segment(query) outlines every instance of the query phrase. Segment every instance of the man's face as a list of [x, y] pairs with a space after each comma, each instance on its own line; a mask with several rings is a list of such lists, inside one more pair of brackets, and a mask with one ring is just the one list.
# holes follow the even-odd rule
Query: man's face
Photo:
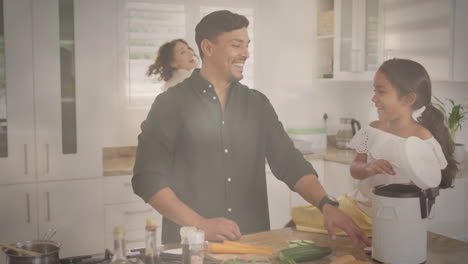
[[221, 33], [214, 42], [211, 42], [213, 50], [209, 59], [213, 62], [219, 71], [227, 81], [232, 81], [241, 80], [243, 77], [243, 71], [245, 63], [249, 55], [248, 47], [250, 42], [247, 29], [246, 27], [228, 32]]

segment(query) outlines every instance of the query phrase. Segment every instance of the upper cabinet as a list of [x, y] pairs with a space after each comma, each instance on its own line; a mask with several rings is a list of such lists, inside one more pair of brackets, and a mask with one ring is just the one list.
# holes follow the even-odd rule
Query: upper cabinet
[[372, 80], [375, 72], [383, 61], [393, 58], [405, 58], [417, 61], [426, 68], [432, 80], [455, 81], [468, 81], [468, 76], [466, 72], [468, 56], [465, 50], [468, 45], [468, 32], [466, 28], [468, 7], [468, 2], [463, 0], [450, 0], [446, 1], [430, 0], [318, 0], [317, 4], [317, 44], [318, 78], [326, 78], [338, 80]]
[[317, 2], [318, 20], [317, 26], [318, 38], [318, 78], [330, 78], [340, 80], [360, 80], [371, 79], [382, 60], [383, 31], [381, 22], [383, 10], [381, 1], [375, 0], [321, 0]]
[[453, 36], [453, 1], [427, 0], [423, 1], [417, 0], [384, 0], [385, 18], [385, 44], [384, 53], [385, 59], [396, 58], [406, 58], [414, 60], [422, 64], [427, 70], [432, 80], [452, 80], [453, 58], [452, 50], [454, 41]]
[[2, 52], [1, 57], [2, 77], [0, 91], [1, 122], [0, 127], [0, 183], [18, 183], [31, 182], [35, 180], [34, 112], [33, 71], [33, 35], [31, 26], [32, 22], [31, 14], [32, 10], [30, 0], [4, 0], [2, 10], [2, 31], [1, 38]]
[[113, 79], [107, 72], [115, 69], [115, 63], [110, 55], [113, 32], [109, 32], [112, 21], [101, 23], [102, 14], [107, 14], [106, 10], [115, 5], [112, 1], [36, 0], [3, 0], [3, 10], [4, 15], [3, 32], [0, 36], [2, 46], [0, 50], [4, 55], [0, 54], [0, 79], [0, 172], [0, 184], [7, 184], [40, 181], [94, 178], [101, 176], [101, 152], [105, 119], [104, 91], [110, 86]]
[[468, 54], [466, 50], [468, 46], [468, 29], [466, 25], [468, 25], [468, 1], [464, 0], [456, 0], [455, 4], [454, 29], [454, 52], [453, 57], [454, 61], [453, 78], [454, 81], [468, 81], [468, 76], [467, 72], [468, 66]]

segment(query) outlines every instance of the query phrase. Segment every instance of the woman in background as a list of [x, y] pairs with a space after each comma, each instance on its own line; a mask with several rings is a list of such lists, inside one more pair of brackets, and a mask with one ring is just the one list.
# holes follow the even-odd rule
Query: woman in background
[[154, 63], [150, 65], [146, 74], [150, 77], [153, 75], [158, 76], [158, 79], [164, 81], [161, 91], [163, 92], [181, 82], [191, 75], [192, 70], [197, 66], [197, 59], [192, 48], [188, 45], [186, 41], [182, 39], [177, 39], [164, 43], [159, 49]]

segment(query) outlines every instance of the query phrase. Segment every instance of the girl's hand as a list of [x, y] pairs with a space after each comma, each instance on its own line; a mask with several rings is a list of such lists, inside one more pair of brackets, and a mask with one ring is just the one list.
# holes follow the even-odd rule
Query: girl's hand
[[381, 160], [376, 160], [369, 163], [368, 162], [365, 168], [365, 171], [368, 177], [373, 176], [377, 174], [382, 174], [395, 175], [395, 173], [391, 164], [386, 160], [385, 160], [379, 159]]

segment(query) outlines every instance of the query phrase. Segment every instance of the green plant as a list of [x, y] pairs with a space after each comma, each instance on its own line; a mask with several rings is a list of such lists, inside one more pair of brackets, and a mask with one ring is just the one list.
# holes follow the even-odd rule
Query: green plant
[[467, 119], [467, 115], [468, 113], [461, 104], [456, 104], [452, 99], [446, 98], [450, 105], [446, 104], [441, 100], [436, 97], [434, 97], [436, 101], [435, 105], [444, 113], [445, 117], [445, 121], [448, 128], [449, 128], [452, 139], [454, 140], [456, 132], [462, 129], [461, 125], [463, 121]]

